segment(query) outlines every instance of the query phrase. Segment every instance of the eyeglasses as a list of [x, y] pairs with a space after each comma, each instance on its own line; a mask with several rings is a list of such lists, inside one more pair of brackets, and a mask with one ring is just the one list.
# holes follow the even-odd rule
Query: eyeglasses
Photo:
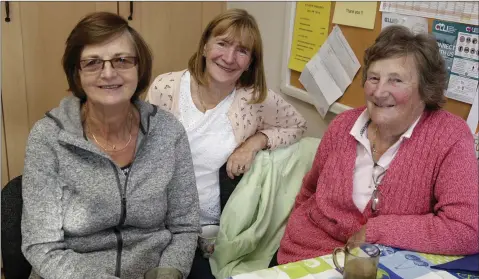
[[[372, 175], [372, 180], [374, 184], [374, 190], [372, 194], [371, 201], [371, 209], [373, 213], [377, 213], [379, 210], [379, 205], [381, 193], [378, 188], [378, 187], [381, 182], [382, 178], [385, 174], [387, 170], [383, 169], [380, 165], [375, 164]], [[380, 169], [378, 171], [378, 168], [382, 168]]]
[[100, 59], [98, 58], [92, 59], [80, 60], [80, 70], [86, 72], [93, 73], [98, 72], [104, 69], [105, 62], [110, 62], [113, 69], [120, 70], [124, 70], [132, 68], [137, 65], [138, 61], [137, 57], [117, 57], [107, 60]]

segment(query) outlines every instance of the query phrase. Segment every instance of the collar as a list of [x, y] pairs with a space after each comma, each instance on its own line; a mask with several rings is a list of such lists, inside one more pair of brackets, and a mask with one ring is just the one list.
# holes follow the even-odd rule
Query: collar
[[[350, 135], [352, 135], [357, 141], [361, 142], [363, 138], [367, 138], [367, 128], [371, 122], [367, 108], [365, 108], [356, 121], [350, 131]], [[413, 131], [420, 119], [422, 115], [422, 113], [409, 128], [400, 136], [400, 141], [404, 138], [410, 138], [412, 135]]]
[[[46, 117], [52, 119], [60, 129], [58, 140], [61, 142], [79, 147], [91, 151], [96, 152], [94, 147], [85, 140], [84, 133], [81, 121], [80, 110], [81, 104], [80, 99], [74, 96], [69, 96], [62, 99], [58, 107], [46, 113]], [[158, 108], [155, 106], [147, 103], [138, 99], [134, 103], [140, 113], [140, 130], [143, 134], [147, 134], [150, 129], [150, 118], [157, 114]]]
[[366, 130], [367, 132], [367, 128], [371, 121], [368, 114], [367, 109], [363, 109], [365, 110], [363, 111], [355, 122], [353, 126], [350, 131], [350, 135], [352, 135], [357, 141], [361, 141], [361, 140], [365, 135]]

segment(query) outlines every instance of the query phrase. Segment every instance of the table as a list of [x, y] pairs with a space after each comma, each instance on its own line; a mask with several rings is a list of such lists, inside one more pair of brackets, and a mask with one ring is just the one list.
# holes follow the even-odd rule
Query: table
[[[460, 278], [475, 279], [479, 279], [479, 276], [475, 275], [456, 273], [452, 273], [445, 271], [429, 268], [432, 266], [449, 262], [461, 258], [460, 256], [447, 256], [427, 254], [407, 251], [393, 248], [381, 245], [375, 245], [380, 248], [381, 254], [377, 276], [378, 279], [418, 278], [425, 279], [455, 279]], [[326, 279], [342, 279], [342, 274], [336, 270], [332, 259], [332, 255], [325, 255], [325, 256], [282, 265], [275, 267], [244, 274], [236, 275], [227, 279]], [[341, 264], [344, 260], [344, 255], [340, 253], [338, 259]]]

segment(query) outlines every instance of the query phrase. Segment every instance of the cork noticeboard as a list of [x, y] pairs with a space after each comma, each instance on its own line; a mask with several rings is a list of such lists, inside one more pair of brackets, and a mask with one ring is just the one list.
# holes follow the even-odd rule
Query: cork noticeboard
[[[381, 26], [382, 14], [379, 10], [380, 1], [378, 3], [375, 24], [373, 30], [341, 25], [339, 27], [350, 45], [361, 64], [363, 66], [364, 51], [371, 45], [372, 45], [379, 34], [381, 30]], [[348, 87], [343, 96], [336, 101], [337, 103], [353, 108], [365, 105], [364, 93], [361, 82], [362, 72], [362, 68], [360, 68], [353, 81], [349, 87]], [[472, 105], [465, 103], [448, 98], [444, 109], [466, 120]], [[291, 86], [303, 90], [305, 90], [301, 83], [299, 82], [300, 72], [287, 69], [290, 71], [288, 84]], [[329, 26], [329, 33], [333, 28], [332, 19], [334, 14], [335, 2], [332, 2]], [[433, 18], [428, 19], [429, 27], [429, 32], [432, 32]]]

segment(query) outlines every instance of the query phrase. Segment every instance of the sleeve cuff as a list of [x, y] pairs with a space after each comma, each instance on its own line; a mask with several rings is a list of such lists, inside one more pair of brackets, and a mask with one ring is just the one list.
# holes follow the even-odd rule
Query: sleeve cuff
[[271, 150], [274, 145], [273, 141], [272, 139], [274, 135], [272, 131], [266, 130], [260, 130], [262, 131], [257, 131], [263, 134], [267, 137], [267, 144], [265, 149], [263, 150]]
[[266, 147], [262, 150], [270, 150], [271, 148], [272, 142], [271, 144], [270, 138], [267, 133], [266, 133], [263, 131], [257, 131], [260, 133], [266, 136], [267, 140]]

